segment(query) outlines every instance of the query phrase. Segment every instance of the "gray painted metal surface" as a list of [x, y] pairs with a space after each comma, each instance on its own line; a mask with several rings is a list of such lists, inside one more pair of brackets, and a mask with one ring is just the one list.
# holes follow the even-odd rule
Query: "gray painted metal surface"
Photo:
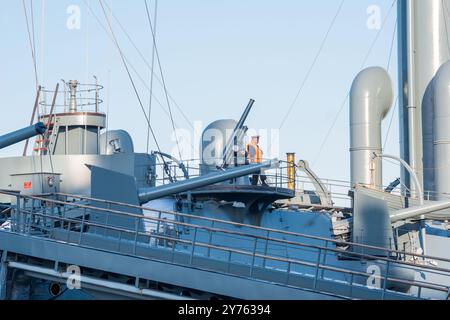
[[[418, 218], [422, 215], [434, 214], [437, 212], [450, 209], [450, 201], [435, 201], [428, 204], [421, 206], [398, 210], [398, 211], [391, 213], [391, 221], [394, 222], [402, 220]], [[450, 218], [450, 214], [445, 215], [441, 215], [441, 218]]]
[[40, 143], [36, 143], [35, 154], [46, 154], [51, 153], [55, 155], [100, 154], [100, 145], [99, 141], [100, 131], [105, 127], [106, 119], [106, 115], [101, 113], [81, 112], [74, 112], [72, 113], [64, 113], [56, 114], [52, 116], [46, 115], [40, 117], [41, 120], [47, 123], [51, 118], [51, 135], [49, 135], [48, 140]]
[[389, 75], [384, 69], [377, 67], [373, 67], [364, 70], [358, 74], [352, 85], [350, 96], [350, 127], [351, 181], [352, 187], [359, 184], [378, 187], [382, 185], [382, 163], [380, 159], [372, 159], [373, 153], [382, 153], [381, 132], [381, 120], [383, 120], [391, 108], [393, 99], [393, 89], [391, 80]]
[[[32, 214], [37, 217], [45, 212], [56, 221], [66, 221], [66, 223], [58, 223], [52, 228], [41, 226], [42, 218], [31, 224], [29, 219], [21, 220], [25, 227], [15, 228], [21, 232], [0, 231], [0, 239], [5, 249], [11, 252], [62, 263], [74, 264], [82, 267], [151, 280], [242, 299], [323, 299], [336, 297], [347, 298], [382, 299], [414, 299], [414, 296], [392, 291], [392, 286], [398, 278], [409, 283], [413, 280], [404, 271], [414, 271], [414, 265], [381, 257], [381, 262], [373, 262], [381, 268], [387, 283], [377, 290], [365, 286], [365, 278], [371, 274], [365, 271], [367, 264], [357, 260], [339, 261], [336, 253], [340, 251], [331, 246], [318, 243], [333, 244], [331, 239], [298, 234], [272, 229], [270, 239], [263, 235], [269, 230], [248, 225], [231, 229], [226, 227], [230, 222], [192, 216], [190, 222], [169, 222], [191, 229], [187, 237], [176, 238], [175, 234], [149, 233], [153, 239], [166, 239], [167, 241], [148, 241], [142, 232], [121, 227], [115, 230], [138, 235], [128, 239], [120, 235], [106, 237], [101, 230], [82, 232], [77, 231], [76, 225], [80, 223], [90, 229], [94, 223], [101, 229], [113, 228], [109, 223], [99, 225], [84, 218], [91, 211], [106, 210], [95, 207], [83, 212], [84, 205], [69, 202], [68, 206], [80, 208], [84, 216], [77, 219], [51, 215], [55, 207], [39, 209], [34, 202], [19, 208], [25, 214], [29, 205], [36, 210]], [[209, 228], [197, 222], [215, 222], [213, 239], [204, 233]], [[246, 241], [260, 239], [261, 243], [251, 250]], [[448, 291], [441, 286], [418, 283], [416, 285]], [[288, 212], [284, 216], [301, 218], [303, 214]], [[223, 259], [219, 252], [233, 252], [233, 256]], [[280, 255], [281, 243], [286, 243], [286, 253]], [[317, 225], [318, 230], [330, 230], [324, 225]], [[268, 247], [264, 252], [264, 241], [268, 241]], [[133, 216], [111, 210], [112, 213]], [[31, 240], [34, 246], [24, 245]], [[140, 214], [135, 219], [144, 219]], [[41, 236], [39, 230], [46, 231]], [[296, 237], [302, 238], [299, 243]], [[205, 250], [209, 245], [211, 250]]]
[[123, 130], [111, 130], [105, 132], [101, 134], [100, 139], [100, 154], [105, 155], [111, 155], [121, 153], [129, 154], [134, 153], [134, 146], [133, 141], [129, 133]]
[[[433, 98], [432, 81], [437, 71], [443, 63], [450, 59], [450, 53], [448, 49], [449, 37], [446, 20], [447, 10], [450, 6], [450, 0], [402, 0], [398, 2], [399, 32], [399, 92], [403, 93], [399, 97], [401, 157], [407, 161], [416, 172], [425, 190], [434, 190], [433, 149]], [[414, 191], [414, 185], [410, 183], [409, 176], [406, 171], [402, 169], [402, 179]]]
[[433, 166], [435, 174], [435, 190], [438, 195], [438, 200], [443, 200], [446, 196], [450, 195], [450, 62], [446, 62], [439, 70], [435, 78], [434, 97], [434, 125], [433, 129], [434, 135], [434, 164]]
[[[97, 155], [60, 155], [46, 156], [16, 157], [0, 159], [0, 189], [10, 190], [12, 181], [11, 174], [24, 174], [45, 172], [61, 174], [60, 192], [87, 196], [91, 194], [91, 173], [87, 165], [91, 165], [111, 170], [131, 176], [135, 177], [137, 187], [143, 188], [154, 186], [155, 162], [155, 157], [151, 155], [135, 153], [131, 154]], [[9, 198], [0, 194], [0, 203], [9, 203]]]
[[[354, 201], [353, 226], [353, 242], [366, 245], [383, 248], [394, 249], [394, 242], [388, 206], [386, 201], [382, 199], [370, 196], [361, 191], [355, 191]], [[385, 256], [390, 255], [385, 251], [374, 249], [365, 249], [360, 247], [356, 247], [352, 249], [356, 252], [365, 252], [365, 253], [377, 256]]]
[[217, 120], [206, 127], [202, 134], [202, 137], [200, 143], [200, 152], [201, 168], [200, 174], [207, 174], [212, 171], [216, 171], [217, 166], [221, 167], [223, 163], [224, 152], [226, 147], [227, 142], [231, 137], [235, 128], [237, 125], [237, 121], [230, 119], [224, 119], [222, 120]]

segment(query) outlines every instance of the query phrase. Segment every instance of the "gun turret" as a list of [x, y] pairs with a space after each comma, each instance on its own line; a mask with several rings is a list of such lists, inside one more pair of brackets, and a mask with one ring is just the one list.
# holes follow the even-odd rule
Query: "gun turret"
[[44, 134], [47, 128], [42, 121], [36, 124], [10, 133], [2, 136], [0, 136], [0, 149], [2, 149], [26, 140], [40, 134]]

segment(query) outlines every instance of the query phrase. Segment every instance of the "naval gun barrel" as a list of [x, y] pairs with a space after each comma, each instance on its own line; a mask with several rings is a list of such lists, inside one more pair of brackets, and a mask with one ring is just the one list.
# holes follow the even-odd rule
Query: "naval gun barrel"
[[0, 149], [2, 149], [31, 138], [35, 136], [40, 134], [44, 134], [47, 128], [42, 122], [36, 124], [10, 133], [2, 136], [0, 136]]
[[222, 167], [223, 166], [225, 166], [230, 160], [232, 153], [234, 143], [236, 138], [239, 139], [241, 138], [243, 128], [255, 102], [255, 100], [251, 99], [248, 104], [236, 126], [230, 139], [228, 140], [224, 150], [223, 163]]
[[139, 200], [142, 205], [153, 200], [199, 188], [218, 183], [244, 176], [257, 173], [264, 169], [268, 169], [277, 165], [279, 161], [274, 160], [255, 165], [248, 165], [205, 175], [187, 180], [173, 183], [159, 187], [148, 189], [149, 188], [139, 189]]
[[250, 113], [255, 102], [255, 100], [251, 99], [248, 104], [245, 110], [235, 128], [233, 137], [235, 134], [236, 136], [237, 131], [242, 129], [248, 117], [249, 113]]

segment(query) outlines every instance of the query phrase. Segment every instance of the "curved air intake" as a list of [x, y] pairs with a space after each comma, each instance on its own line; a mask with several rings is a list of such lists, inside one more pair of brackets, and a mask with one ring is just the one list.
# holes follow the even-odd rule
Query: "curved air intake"
[[433, 125], [434, 137], [434, 157], [435, 179], [435, 186], [438, 199], [439, 200], [449, 199], [443, 195], [445, 194], [450, 195], [450, 61], [442, 66], [436, 74], [434, 88], [434, 98], [435, 100]]
[[373, 153], [382, 153], [381, 136], [381, 122], [387, 115], [392, 105], [393, 99], [393, 86], [389, 75], [383, 68], [377, 67], [372, 67], [361, 71], [355, 79], [352, 86], [350, 96], [350, 142], [351, 164], [351, 179], [352, 187], [359, 184], [361, 185], [381, 187], [382, 183], [382, 166], [381, 159], [377, 158], [372, 161]]

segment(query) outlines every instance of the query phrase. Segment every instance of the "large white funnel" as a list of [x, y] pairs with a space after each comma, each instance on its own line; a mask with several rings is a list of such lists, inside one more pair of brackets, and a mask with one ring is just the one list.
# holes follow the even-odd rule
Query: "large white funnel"
[[371, 67], [360, 72], [354, 81], [351, 89], [350, 98], [350, 142], [351, 164], [351, 179], [352, 187], [358, 184], [362, 185], [380, 187], [382, 184], [382, 166], [381, 159], [377, 158], [372, 160], [373, 153], [382, 153], [381, 132], [381, 122], [388, 113], [392, 105], [393, 99], [393, 86], [389, 75], [383, 68], [377, 67]]
[[444, 194], [450, 195], [450, 60], [440, 68], [435, 78], [434, 87], [434, 112], [433, 125], [434, 147], [435, 190], [439, 200], [449, 199], [444, 196]]

